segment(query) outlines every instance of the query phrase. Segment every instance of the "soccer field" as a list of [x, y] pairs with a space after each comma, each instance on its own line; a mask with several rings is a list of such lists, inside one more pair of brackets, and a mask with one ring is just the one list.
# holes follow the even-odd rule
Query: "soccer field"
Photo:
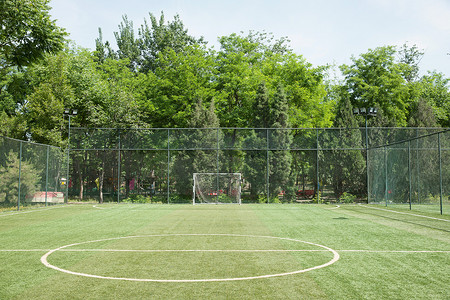
[[450, 216], [423, 212], [419, 213], [373, 205], [174, 205], [147, 205], [109, 204], [105, 205], [67, 205], [0, 214], [0, 299], [413, 299], [448, 299], [450, 295]]

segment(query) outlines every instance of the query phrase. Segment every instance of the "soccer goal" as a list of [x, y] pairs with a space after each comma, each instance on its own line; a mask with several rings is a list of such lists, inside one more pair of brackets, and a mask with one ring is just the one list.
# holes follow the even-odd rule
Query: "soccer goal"
[[193, 173], [193, 204], [241, 204], [241, 173]]

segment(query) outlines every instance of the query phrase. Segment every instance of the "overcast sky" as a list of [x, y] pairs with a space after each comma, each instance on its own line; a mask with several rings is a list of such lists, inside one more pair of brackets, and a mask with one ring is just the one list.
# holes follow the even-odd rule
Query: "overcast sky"
[[99, 27], [102, 28], [104, 40], [108, 40], [115, 46], [113, 32], [117, 31], [123, 15], [127, 15], [137, 29], [145, 19], [149, 20], [149, 12], [158, 18], [163, 10], [166, 20], [173, 20], [174, 15], [178, 13], [189, 34], [198, 37], [203, 36], [209, 45], [218, 49], [217, 37], [242, 32], [246, 34], [250, 30], [271, 32], [278, 38], [286, 36], [291, 40], [291, 46], [297, 54], [303, 55], [307, 61], [315, 66], [329, 64], [349, 64], [351, 56], [357, 56], [379, 46], [390, 45], [400, 46], [406, 43], [410, 46], [415, 45], [424, 50], [425, 54], [420, 65], [422, 74], [435, 70], [450, 77], [450, 12], [450, 0], [268, 0], [87, 0], [52, 0], [50, 3], [52, 16], [60, 27], [65, 27], [71, 38], [79, 46], [94, 49]]

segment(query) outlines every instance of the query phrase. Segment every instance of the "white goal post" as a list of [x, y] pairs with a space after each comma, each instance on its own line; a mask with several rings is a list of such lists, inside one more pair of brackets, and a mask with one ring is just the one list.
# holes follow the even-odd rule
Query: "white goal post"
[[193, 204], [241, 204], [241, 173], [193, 173]]

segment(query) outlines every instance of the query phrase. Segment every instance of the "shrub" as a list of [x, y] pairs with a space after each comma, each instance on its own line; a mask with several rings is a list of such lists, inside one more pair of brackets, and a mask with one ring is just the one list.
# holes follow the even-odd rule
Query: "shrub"
[[351, 193], [344, 192], [339, 199], [340, 202], [343, 203], [354, 203], [356, 199], [356, 196], [351, 194]]

